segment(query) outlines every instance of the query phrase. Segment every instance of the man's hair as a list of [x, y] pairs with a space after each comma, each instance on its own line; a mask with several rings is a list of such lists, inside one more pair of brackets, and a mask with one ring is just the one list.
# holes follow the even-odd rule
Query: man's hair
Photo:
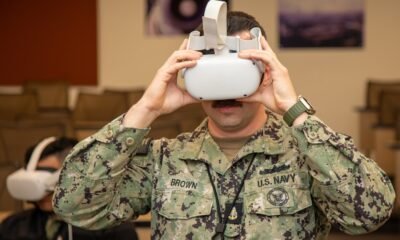
[[[78, 141], [73, 138], [61, 137], [59, 138], [58, 138], [53, 142], [44, 148], [39, 158], [39, 161], [51, 155], [55, 154], [59, 154], [60, 158], [63, 160], [70, 149], [78, 143]], [[25, 154], [25, 167], [26, 167], [28, 163], [35, 148], [38, 144], [36, 144], [28, 148]]]
[[[256, 27], [260, 28], [262, 34], [266, 39], [266, 33], [265, 31], [258, 21], [252, 16], [244, 12], [238, 11], [229, 11], [227, 14], [227, 35], [231, 35], [244, 31], [249, 31], [253, 28]], [[201, 34], [202, 35], [204, 34], [203, 29], [203, 24], [201, 24], [197, 29]]]

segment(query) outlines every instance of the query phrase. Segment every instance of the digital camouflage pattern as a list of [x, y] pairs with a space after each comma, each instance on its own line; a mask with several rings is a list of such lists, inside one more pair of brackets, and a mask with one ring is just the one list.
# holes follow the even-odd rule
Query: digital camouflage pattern
[[372, 161], [356, 150], [350, 137], [334, 132], [314, 116], [310, 116], [303, 125], [290, 128], [276, 115], [269, 113], [268, 120], [263, 129], [252, 136], [233, 161], [227, 159], [208, 132], [206, 120], [192, 133], [181, 134], [175, 139], [162, 139], [142, 143], [149, 129], [124, 129], [121, 123], [122, 117], [115, 120], [95, 134], [79, 143], [73, 150], [65, 162], [53, 200], [54, 210], [68, 222], [84, 228], [99, 229], [131, 220], [150, 211], [152, 215], [152, 239], [213, 239], [218, 218], [212, 186], [206, 170], [206, 164], [210, 165], [211, 173], [218, 193], [222, 214], [232, 201], [252, 157], [255, 153], [255, 159], [238, 199], [238, 203], [229, 216], [229, 221], [224, 234], [227, 239], [326, 239], [332, 223], [345, 232], [353, 234], [363, 233], [375, 230], [389, 218], [395, 196], [393, 188], [386, 174]]

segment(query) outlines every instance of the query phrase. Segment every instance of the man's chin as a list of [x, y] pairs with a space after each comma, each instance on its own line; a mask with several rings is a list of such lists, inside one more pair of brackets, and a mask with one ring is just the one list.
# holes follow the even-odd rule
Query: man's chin
[[39, 204], [38, 206], [42, 211], [51, 213], [52, 211], [53, 213], [53, 208], [51, 203], [49, 204], [45, 203], [43, 204]]

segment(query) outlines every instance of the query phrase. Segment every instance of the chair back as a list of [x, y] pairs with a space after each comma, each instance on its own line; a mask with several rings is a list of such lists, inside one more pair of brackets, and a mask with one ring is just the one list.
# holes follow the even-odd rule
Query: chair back
[[24, 92], [29, 93], [33, 93], [37, 94], [39, 107], [41, 109], [68, 109], [69, 93], [69, 84], [64, 81], [48, 81], [44, 82], [34, 81], [29, 81], [23, 85]]
[[38, 103], [36, 94], [32, 93], [24, 93], [22, 94], [0, 94], [0, 120], [8, 120], [13, 121], [24, 118], [35, 118], [38, 114]]
[[379, 107], [380, 95], [381, 92], [387, 90], [400, 90], [400, 79], [396, 80], [385, 81], [379, 80], [370, 80], [367, 82], [366, 99], [366, 108], [369, 109], [376, 109]]
[[396, 133], [395, 138], [396, 142], [400, 143], [400, 109], [398, 109], [396, 116]]
[[393, 127], [395, 127], [397, 114], [400, 109], [400, 90], [385, 90], [380, 93], [379, 109], [378, 116], [378, 125], [382, 126]]
[[75, 123], [79, 121], [89, 122], [92, 121], [97, 122], [101, 121], [108, 122], [112, 120], [128, 110], [128, 107], [126, 103], [126, 99], [125, 95], [121, 94], [112, 94], [104, 93], [100, 94], [86, 93], [80, 92], [78, 96], [77, 102], [75, 107], [73, 111], [72, 118]]
[[105, 89], [104, 92], [106, 94], [123, 94], [126, 98], [127, 103], [128, 107], [129, 107], [135, 104], [142, 96], [145, 91], [145, 89], [141, 88], [137, 88], [135, 89], [123, 90], [119, 90]]

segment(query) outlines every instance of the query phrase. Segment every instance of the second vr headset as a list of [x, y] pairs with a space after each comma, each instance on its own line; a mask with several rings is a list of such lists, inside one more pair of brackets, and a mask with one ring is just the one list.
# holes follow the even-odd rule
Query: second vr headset
[[43, 140], [35, 147], [27, 165], [26, 169], [22, 168], [8, 176], [6, 182], [8, 191], [12, 197], [19, 200], [30, 201], [36, 201], [40, 200], [44, 197], [50, 192], [54, 191], [54, 188], [58, 180], [60, 173], [61, 169], [53, 173], [45, 170], [38, 170], [37, 165], [40, 159], [40, 157], [44, 149], [50, 144], [57, 140], [55, 137], [50, 137]]

